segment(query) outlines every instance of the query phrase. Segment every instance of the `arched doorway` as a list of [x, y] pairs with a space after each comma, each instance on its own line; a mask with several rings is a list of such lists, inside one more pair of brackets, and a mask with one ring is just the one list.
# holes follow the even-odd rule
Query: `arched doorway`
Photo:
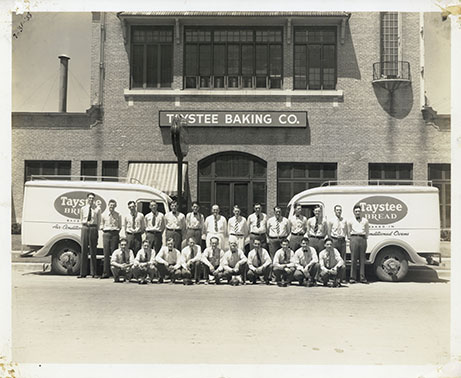
[[239, 152], [225, 152], [209, 156], [198, 163], [198, 198], [204, 214], [210, 214], [210, 209], [212, 205], [216, 203], [220, 206], [221, 214], [228, 218], [232, 213], [232, 207], [237, 204], [242, 209], [242, 215], [246, 217], [252, 212], [253, 204], [257, 202], [261, 203], [264, 211], [266, 210], [266, 179], [267, 163], [263, 160], [250, 154]]

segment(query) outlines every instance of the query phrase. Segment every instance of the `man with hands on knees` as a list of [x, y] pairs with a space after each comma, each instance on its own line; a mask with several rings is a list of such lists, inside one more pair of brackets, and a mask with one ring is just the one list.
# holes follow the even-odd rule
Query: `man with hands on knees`
[[143, 240], [142, 248], [137, 253], [134, 262], [133, 269], [133, 273], [139, 284], [147, 284], [148, 275], [151, 282], [154, 280], [154, 276], [156, 272], [155, 265], [151, 263], [152, 255], [153, 251], [155, 255], [155, 250], [152, 250], [150, 246], [151, 242], [147, 239]]
[[166, 276], [167, 276], [171, 279], [171, 283], [175, 283], [175, 281], [181, 277], [181, 255], [179, 250], [174, 247], [175, 241], [173, 237], [169, 237], [166, 242], [167, 245], [162, 247], [158, 253], [155, 257], [155, 264], [158, 271], [159, 277], [159, 283], [163, 283]]
[[203, 265], [205, 280], [205, 284], [209, 284], [209, 279], [210, 275], [214, 276], [216, 284], [219, 284], [224, 270], [223, 266], [221, 265], [221, 261], [224, 256], [224, 252], [219, 246], [220, 239], [214, 236], [209, 239], [210, 246], [204, 250], [202, 254], [201, 261]]
[[270, 278], [272, 263], [270, 256], [267, 250], [262, 247], [262, 243], [260, 239], [254, 239], [253, 244], [254, 248], [249, 252], [248, 257], [248, 265], [247, 278], [252, 284], [256, 283], [258, 277], [262, 278], [267, 285], [271, 284], [270, 283]]
[[230, 249], [225, 253], [221, 261], [221, 265], [224, 271], [222, 276], [227, 279], [229, 284], [236, 286], [242, 283], [245, 284], [246, 278], [247, 259], [244, 254], [242, 250], [238, 248], [238, 239], [232, 236], [229, 240], [229, 245]]
[[181, 275], [183, 279], [183, 283], [187, 285], [193, 284], [192, 279], [193, 277], [197, 285], [200, 281], [201, 267], [201, 247], [197, 245], [194, 237], [189, 237], [187, 240], [188, 245], [182, 249], [181, 254]]
[[[124, 281], [129, 282], [132, 276], [132, 267], [134, 263], [134, 255], [132, 250], [128, 249], [127, 245], [128, 243], [127, 239], [123, 238], [120, 241], [120, 248], [114, 251], [111, 257], [111, 270], [114, 278], [114, 282], [122, 282]], [[121, 276], [124, 278], [121, 280]]]
[[289, 242], [286, 238], [281, 241], [281, 248], [275, 254], [273, 261], [273, 271], [277, 281], [277, 285], [281, 287], [286, 287], [292, 282], [294, 271], [295, 273], [294, 255], [293, 251], [289, 247]]
[[294, 274], [294, 279], [299, 281], [300, 286], [307, 280], [307, 286], [317, 286], [316, 277], [319, 267], [317, 253], [315, 249], [309, 245], [309, 239], [306, 237], [304, 237], [301, 242], [301, 247], [296, 251], [294, 255], [294, 259], [296, 270]]
[[329, 280], [332, 279], [333, 281], [333, 287], [340, 287], [341, 285], [340, 281], [344, 274], [345, 270], [345, 264], [338, 250], [333, 247], [333, 242], [331, 238], [326, 238], [324, 242], [325, 249], [321, 251], [319, 255], [320, 269], [320, 278], [322, 281], [324, 286], [328, 286]]

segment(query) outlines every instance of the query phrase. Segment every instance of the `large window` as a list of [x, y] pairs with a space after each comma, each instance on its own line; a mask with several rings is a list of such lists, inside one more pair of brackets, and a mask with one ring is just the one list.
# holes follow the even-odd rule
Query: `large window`
[[25, 160], [25, 171], [24, 180], [29, 181], [32, 175], [42, 175], [47, 176], [47, 179], [66, 179], [70, 178], [65, 176], [71, 176], [71, 161], [45, 161]]
[[369, 183], [372, 185], [380, 184], [391, 185], [412, 185], [413, 175], [413, 164], [407, 163], [369, 163]]
[[102, 164], [102, 171], [103, 181], [118, 181], [119, 171], [119, 162], [117, 161], [103, 161]]
[[321, 186], [325, 181], [336, 180], [337, 174], [337, 163], [278, 163], [277, 168], [277, 204], [282, 207], [284, 212], [288, 203], [295, 194], [308, 189]]
[[336, 55], [336, 40], [337, 32], [335, 27], [300, 27], [295, 29], [294, 36], [294, 89], [309, 89], [313, 90], [326, 89], [335, 89], [336, 85], [337, 72]]
[[81, 173], [80, 171], [81, 176], [81, 180], [87, 180], [85, 181], [93, 180], [97, 180], [96, 175], [97, 177], [97, 161], [81, 161]]
[[450, 218], [451, 214], [451, 181], [450, 164], [428, 164], [428, 179], [433, 181], [433, 185], [439, 189], [440, 212], [441, 228], [444, 229], [449, 229], [451, 226]]
[[382, 12], [381, 15], [381, 73], [389, 78], [398, 77], [398, 45], [399, 41], [398, 26], [398, 12]]
[[184, 88], [268, 88], [282, 88], [283, 67], [282, 50], [282, 28], [185, 28]]
[[171, 87], [172, 82], [173, 60], [173, 32], [172, 28], [162, 28], [150, 26], [133, 26], [131, 30], [131, 88], [150, 88]]

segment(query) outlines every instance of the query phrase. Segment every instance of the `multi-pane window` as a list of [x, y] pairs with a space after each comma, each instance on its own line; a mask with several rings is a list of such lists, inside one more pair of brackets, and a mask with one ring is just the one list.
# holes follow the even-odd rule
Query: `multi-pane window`
[[102, 176], [103, 176], [102, 180], [105, 181], [118, 181], [119, 171], [119, 162], [117, 161], [103, 161], [102, 164]]
[[97, 177], [97, 161], [81, 161], [81, 180], [87, 180], [85, 181], [92, 180], [97, 180], [96, 175]]
[[428, 164], [428, 179], [432, 180], [433, 186], [439, 189], [440, 217], [442, 229], [449, 229], [451, 226], [450, 218], [451, 214], [451, 181], [450, 164]]
[[409, 163], [369, 163], [369, 183], [372, 185], [380, 184], [391, 185], [412, 185], [413, 175], [413, 164]]
[[189, 88], [282, 88], [282, 69], [283, 65], [282, 52], [282, 28], [226, 28], [220, 29], [212, 28], [185, 28], [184, 87]]
[[70, 178], [65, 176], [71, 176], [71, 161], [45, 161], [25, 160], [25, 173], [24, 177], [25, 181], [31, 180], [31, 175], [40, 175], [47, 176], [47, 179], [66, 179]]
[[337, 31], [335, 27], [300, 27], [295, 29], [294, 34], [294, 89], [309, 89], [313, 90], [324, 89], [335, 89], [337, 75], [336, 52]]
[[325, 181], [336, 180], [337, 174], [337, 163], [278, 163], [277, 168], [277, 204], [285, 211], [288, 203], [294, 195], [307, 189], [321, 186]]
[[131, 88], [152, 88], [171, 87], [172, 82], [173, 60], [173, 28], [163, 28], [151, 26], [133, 26], [131, 30]]
[[398, 45], [399, 41], [398, 24], [398, 12], [382, 12], [381, 15], [381, 74], [389, 78], [394, 78], [398, 77]]

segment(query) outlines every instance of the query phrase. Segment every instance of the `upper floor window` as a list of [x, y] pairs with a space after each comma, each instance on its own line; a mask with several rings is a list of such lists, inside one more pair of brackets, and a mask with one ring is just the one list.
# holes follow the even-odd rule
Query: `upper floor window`
[[309, 89], [313, 90], [326, 89], [335, 89], [337, 77], [337, 63], [336, 54], [337, 32], [335, 27], [297, 27], [294, 31], [294, 89]]
[[282, 28], [185, 28], [184, 84], [184, 88], [245, 88], [282, 88], [283, 65], [282, 50]]
[[71, 161], [49, 161], [45, 160], [41, 161], [37, 160], [25, 160], [25, 169], [24, 180], [27, 181], [31, 180], [31, 175], [42, 175], [47, 176], [47, 179], [53, 179], [57, 180], [68, 179], [71, 174]]
[[369, 163], [369, 184], [372, 185], [380, 184], [389, 185], [412, 185], [413, 175], [413, 164], [409, 163]]
[[173, 29], [150, 26], [133, 26], [131, 30], [131, 88], [152, 88], [171, 87], [173, 78], [172, 72], [173, 68]]
[[399, 37], [398, 12], [382, 12], [381, 15], [381, 73], [389, 78], [394, 78], [398, 77], [398, 51]]

